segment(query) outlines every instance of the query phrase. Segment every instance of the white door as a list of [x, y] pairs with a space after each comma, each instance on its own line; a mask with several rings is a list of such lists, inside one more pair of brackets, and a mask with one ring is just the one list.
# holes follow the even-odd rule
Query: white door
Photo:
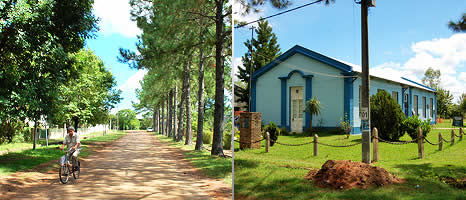
[[303, 114], [304, 109], [303, 94], [303, 87], [291, 87], [290, 93], [291, 97], [291, 132], [302, 133], [303, 131], [303, 120], [304, 112]]

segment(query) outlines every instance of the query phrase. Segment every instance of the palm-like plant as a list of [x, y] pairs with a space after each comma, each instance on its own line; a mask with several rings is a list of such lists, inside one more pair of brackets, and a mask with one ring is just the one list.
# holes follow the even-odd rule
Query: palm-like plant
[[306, 107], [305, 112], [307, 112], [309, 113], [311, 118], [310, 119], [310, 133], [312, 133], [312, 119], [314, 115], [318, 116], [321, 112], [321, 108], [322, 108], [320, 101], [315, 98], [317, 97], [313, 97], [313, 98], [307, 101], [306, 103]]

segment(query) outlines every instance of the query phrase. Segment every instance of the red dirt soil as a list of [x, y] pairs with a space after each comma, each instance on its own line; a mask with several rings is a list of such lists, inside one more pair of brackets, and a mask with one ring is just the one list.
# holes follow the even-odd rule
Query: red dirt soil
[[359, 188], [365, 188], [375, 186], [379, 186], [390, 185], [396, 183], [402, 183], [403, 179], [398, 178], [382, 168], [359, 162], [355, 162], [343, 160], [337, 161], [333, 160], [329, 160], [325, 162], [320, 170], [312, 170], [304, 177], [307, 179], [314, 182], [317, 185], [321, 187], [330, 187], [336, 189], [348, 189], [356, 187]]

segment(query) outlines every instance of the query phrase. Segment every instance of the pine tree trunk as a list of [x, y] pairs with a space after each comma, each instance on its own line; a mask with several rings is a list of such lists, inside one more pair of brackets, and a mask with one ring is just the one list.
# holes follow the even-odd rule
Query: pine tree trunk
[[216, 63], [216, 80], [214, 112], [214, 124], [213, 141], [211, 155], [215, 155], [224, 156], [223, 149], [224, 113], [224, 58], [222, 54], [224, 47], [224, 27], [223, 4], [224, 0], [216, 0], [216, 14], [215, 18], [216, 22], [216, 43], [215, 41], [216, 49], [215, 48], [216, 53], [215, 57]]
[[185, 101], [186, 109], [186, 134], [185, 145], [191, 145], [192, 143], [192, 126], [191, 115], [190, 88], [190, 64], [188, 64], [186, 71], [187, 78], [186, 79], [187, 81], [186, 86], [187, 84], [186, 91], [186, 103]]
[[160, 129], [161, 127], [160, 131], [161, 133], [159, 134], [164, 135], [164, 122], [163, 124], [164, 118], [163, 120], [164, 116], [164, 107], [165, 101], [162, 101], [162, 104], [160, 109], [161, 109], [160, 124]]
[[155, 132], [157, 133], [157, 108], [158, 107], [154, 106], [154, 112], [152, 114], [152, 126]]
[[167, 137], [169, 133], [169, 131], [168, 133], [169, 127], [169, 118], [170, 120], [169, 116], [170, 118], [169, 113], [170, 113], [169, 102], [169, 98], [165, 101], [167, 101], [166, 104], [167, 105], [166, 110], [167, 111], [165, 120], [166, 122], [165, 131]]
[[161, 110], [159, 104], [157, 107], [157, 131], [158, 129], [157, 134], [160, 134], [161, 130], [161, 122], [160, 117], [161, 113], [160, 115]]
[[176, 141], [176, 134], [178, 133], [177, 124], [177, 105], [178, 89], [177, 84], [175, 84], [175, 87], [173, 99], [173, 107], [174, 113], [173, 118], [174, 116], [173, 123], [174, 128], [173, 134], [174, 132], [173, 136], [173, 140]]
[[186, 63], [184, 69], [184, 75], [182, 87], [182, 93], [181, 100], [179, 106], [179, 120], [178, 133], [177, 140], [175, 141], [179, 142], [183, 140], [184, 130], [183, 124], [184, 110], [184, 103], [186, 103], [186, 96], [187, 80], [188, 76], [187, 72], [189, 63]]
[[167, 103], [168, 104], [167, 107], [169, 112], [168, 117], [168, 132], [167, 136], [170, 137], [172, 136], [172, 114], [173, 116], [172, 104], [173, 90], [170, 90]]
[[203, 133], [204, 113], [204, 94], [203, 96], [204, 90], [204, 68], [203, 61], [204, 61], [202, 48], [200, 48], [199, 59], [200, 59], [199, 66], [199, 77], [198, 102], [198, 119], [197, 123], [198, 127], [197, 128], [197, 136], [195, 150], [199, 150], [198, 151], [202, 150], [203, 142]]

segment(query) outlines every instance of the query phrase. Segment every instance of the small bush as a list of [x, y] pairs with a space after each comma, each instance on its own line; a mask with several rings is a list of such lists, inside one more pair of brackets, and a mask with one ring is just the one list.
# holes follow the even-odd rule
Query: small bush
[[431, 130], [431, 128], [429, 120], [423, 121], [416, 115], [415, 115], [405, 119], [402, 124], [402, 128], [403, 132], [407, 132], [410, 137], [414, 140], [415, 139], [417, 139], [417, 131], [420, 126], [421, 128], [424, 136], [428, 136], [427, 135]]
[[336, 128], [331, 129], [327, 132], [329, 132], [329, 134], [334, 135], [341, 135], [345, 134], [345, 132], [342, 128], [338, 127]]
[[213, 136], [213, 132], [209, 130], [204, 130], [203, 135], [203, 143], [206, 144], [212, 144]]
[[371, 130], [374, 126], [378, 129], [379, 137], [382, 139], [392, 141], [398, 141], [400, 137], [404, 135], [401, 127], [405, 117], [402, 110], [400, 105], [396, 101], [387, 91], [383, 90], [379, 90], [376, 95], [370, 96], [370, 110]]
[[269, 132], [270, 136], [270, 146], [273, 146], [274, 144], [277, 140], [280, 133], [280, 129], [278, 127], [274, 122], [270, 122], [269, 124], [264, 127], [264, 132], [263, 132], [265, 135], [265, 132]]
[[342, 118], [339, 124], [340, 129], [342, 129], [343, 130], [345, 134], [347, 139], [348, 139], [351, 133], [352, 127], [351, 122], [350, 124], [349, 118], [347, 113], [345, 113], [344, 118], [343, 120]]
[[231, 146], [231, 142], [232, 138], [231, 130], [230, 132], [225, 132], [223, 139], [223, 148], [226, 150], [230, 150]]
[[280, 128], [280, 135], [289, 136], [290, 135], [289, 131], [285, 128]]

